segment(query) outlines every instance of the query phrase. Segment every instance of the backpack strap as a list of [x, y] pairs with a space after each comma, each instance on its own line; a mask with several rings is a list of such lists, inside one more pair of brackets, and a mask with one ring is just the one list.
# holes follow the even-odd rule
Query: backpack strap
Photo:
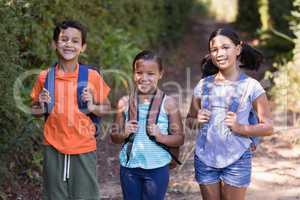
[[[240, 99], [239, 99], [236, 97], [232, 97], [231, 102], [231, 103], [229, 106], [229, 111], [237, 113], [239, 108], [243, 102], [244, 104], [246, 100], [246, 96], [248, 92], [249, 84], [248, 82], [247, 86], [246, 90], [245, 90]], [[250, 111], [248, 121], [250, 125], [254, 125], [258, 123], [258, 118], [256, 113], [254, 109], [252, 108]], [[260, 137], [256, 136], [250, 136], [249, 138], [251, 139], [252, 143], [256, 146], [258, 145], [260, 141]], [[240, 80], [248, 78], [243, 72], [240, 77]]]
[[[250, 112], [249, 117], [249, 123], [250, 125], [254, 125], [259, 123], [258, 117], [256, 112], [253, 108]], [[250, 138], [252, 141], [253, 145], [257, 146], [260, 142], [260, 137], [258, 136], [251, 136]]]
[[54, 63], [49, 69], [49, 71], [48, 71], [44, 85], [44, 87], [49, 93], [49, 95], [51, 99], [50, 103], [45, 103], [45, 110], [46, 108], [45, 117], [45, 121], [46, 121], [49, 115], [52, 111], [54, 107], [55, 99], [55, 68], [57, 64], [58, 63]]
[[91, 119], [94, 124], [96, 129], [95, 136], [96, 137], [100, 134], [100, 130], [101, 130], [100, 126], [101, 118], [97, 116], [92, 113], [89, 113], [87, 109], [87, 102], [83, 102], [81, 99], [81, 98], [84, 88], [86, 88], [88, 85], [89, 69], [95, 70], [96, 71], [100, 74], [98, 71], [93, 68], [92, 68], [89, 66], [81, 64], [79, 64], [78, 76], [77, 85], [77, 102], [79, 110], [84, 113]]
[[204, 79], [202, 89], [202, 96], [204, 96], [206, 97], [201, 100], [201, 107], [205, 109], [209, 109], [210, 103], [209, 99], [210, 91], [210, 86], [211, 88], [210, 84], [214, 79], [214, 75], [210, 75], [212, 76], [209, 76], [205, 78]]
[[[128, 121], [134, 120], [137, 121], [139, 120], [139, 114], [138, 105], [139, 103], [137, 92], [135, 88], [134, 91], [129, 95], [128, 104]], [[130, 159], [130, 157], [134, 140], [135, 134], [136, 133], [130, 133], [130, 134], [125, 140], [123, 146], [126, 144], [127, 144], [126, 155], [127, 159], [126, 164], [127, 165]]]
[[[150, 104], [149, 109], [147, 113], [146, 127], [148, 127], [149, 124], [157, 124], [158, 120], [162, 105], [163, 100], [165, 96], [165, 94], [160, 90], [158, 88], [155, 94], [152, 98]], [[147, 128], [146, 130], [147, 134], [150, 140], [155, 140], [155, 137], [150, 135], [149, 134]]]
[[[250, 84], [247, 84], [247, 86], [246, 90], [245, 90], [240, 98], [233, 96], [231, 98], [231, 102], [229, 106], [228, 110], [232, 112], [237, 113], [241, 104], [245, 101], [245, 98], [248, 92], [248, 85]], [[246, 79], [248, 77], [243, 73], [241, 73], [239, 79], [240, 80]]]
[[77, 102], [79, 110], [84, 113], [87, 113], [87, 102], [83, 102], [81, 99], [81, 96], [83, 92], [84, 88], [86, 88], [88, 84], [88, 67], [85, 66], [80, 64], [79, 67], [78, 72], [77, 89]]
[[[155, 96], [152, 99], [149, 108], [147, 118], [146, 126], [147, 128], [149, 124], [157, 124], [159, 116], [161, 112], [161, 109], [163, 105], [163, 101], [165, 97], [165, 92], [164, 94], [161, 90], [157, 89]], [[150, 135], [147, 129], [146, 130], [147, 134], [150, 140], [154, 142], [159, 146], [168, 152], [172, 158], [176, 163], [180, 165], [182, 164], [170, 149], [167, 145], [157, 142], [155, 137]], [[169, 134], [169, 131], [168, 132]]]

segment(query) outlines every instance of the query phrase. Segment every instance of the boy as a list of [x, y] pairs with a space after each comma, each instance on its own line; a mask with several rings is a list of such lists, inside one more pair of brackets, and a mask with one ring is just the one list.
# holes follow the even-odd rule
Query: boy
[[[32, 90], [31, 96], [32, 100], [32, 113], [36, 116], [45, 116], [44, 135], [44, 142], [45, 146], [44, 151], [43, 174], [44, 181], [43, 186], [43, 200], [52, 200], [83, 199], [96, 200], [100, 199], [96, 173], [96, 141], [95, 136], [97, 128], [90, 117], [92, 114], [94, 117], [101, 116], [110, 110], [110, 103], [107, 97], [110, 89], [106, 84], [97, 71], [78, 64], [78, 60], [80, 53], [86, 50], [86, 30], [78, 21], [64, 21], [58, 24], [54, 30], [52, 44], [58, 56], [58, 63], [51, 68], [41, 72]], [[84, 74], [80, 70], [85, 68], [88, 75], [84, 85], [80, 80]], [[77, 89], [84, 86], [81, 91]], [[81, 104], [87, 105], [82, 108]]]

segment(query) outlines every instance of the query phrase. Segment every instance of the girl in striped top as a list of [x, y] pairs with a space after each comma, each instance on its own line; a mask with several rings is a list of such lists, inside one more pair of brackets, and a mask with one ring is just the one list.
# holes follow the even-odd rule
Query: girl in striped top
[[183, 144], [184, 138], [181, 117], [176, 101], [171, 97], [164, 94], [158, 87], [158, 81], [162, 78], [163, 72], [163, 68], [161, 58], [151, 51], [143, 51], [135, 56], [133, 63], [133, 71], [134, 91], [128, 96], [122, 97], [119, 101], [117, 107], [117, 112], [112, 130], [111, 137], [114, 143], [124, 143], [119, 156], [120, 160], [120, 178], [123, 194], [125, 200], [144, 199], [148, 199], [163, 200], [166, 193], [169, 179], [169, 165], [172, 159], [169, 149], [171, 147], [177, 147]]

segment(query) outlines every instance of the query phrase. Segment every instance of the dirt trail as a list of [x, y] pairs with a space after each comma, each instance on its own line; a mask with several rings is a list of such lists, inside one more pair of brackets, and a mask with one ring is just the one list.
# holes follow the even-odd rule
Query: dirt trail
[[[300, 129], [290, 129], [283, 131], [278, 131], [271, 137], [264, 138], [260, 146], [256, 151], [253, 159], [252, 182], [247, 192], [247, 200], [289, 200], [300, 199]], [[164, 90], [178, 98], [183, 116], [185, 115], [189, 106], [192, 88], [195, 86], [201, 75], [199, 67], [200, 60], [207, 52], [207, 42], [210, 32], [225, 24], [218, 24], [214, 21], [195, 16], [191, 18], [189, 23], [183, 40], [176, 51], [172, 55], [167, 55], [169, 60], [166, 69], [166, 74], [162, 86]], [[176, 170], [171, 172], [169, 190], [166, 199], [173, 200], [196, 200], [201, 199], [198, 185], [194, 180], [193, 157], [193, 149], [196, 133], [189, 133], [186, 137], [185, 144], [181, 150], [182, 156], [186, 161], [184, 165]], [[119, 147], [116, 145], [107, 145], [107, 139], [99, 142], [98, 165], [100, 188], [103, 199], [122, 199], [121, 190], [119, 182], [118, 168], [118, 153]], [[261, 74], [253, 75], [260, 77]], [[176, 80], [176, 84], [172, 81]]]

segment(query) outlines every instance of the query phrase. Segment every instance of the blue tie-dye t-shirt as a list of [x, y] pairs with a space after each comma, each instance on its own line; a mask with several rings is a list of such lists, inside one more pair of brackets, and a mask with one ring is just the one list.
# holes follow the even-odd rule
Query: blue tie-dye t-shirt
[[233, 98], [239, 98], [239, 107], [237, 111], [237, 121], [241, 124], [249, 125], [249, 113], [253, 108], [252, 104], [258, 96], [262, 95], [265, 91], [258, 81], [252, 78], [242, 74], [244, 78], [240, 78], [238, 81], [217, 83], [210, 76], [211, 81], [207, 81], [206, 83], [209, 89], [209, 94], [204, 96], [202, 91], [203, 89], [204, 79], [200, 80], [194, 90], [194, 96], [200, 98], [202, 102], [205, 99], [209, 101], [208, 109], [212, 112], [211, 116], [207, 124], [203, 124], [199, 130], [196, 145], [196, 154], [202, 162], [209, 166], [217, 168], [223, 168], [233, 163], [240, 158], [243, 153], [249, 148], [252, 141], [249, 137], [242, 136], [237, 133], [232, 132], [225, 124], [224, 121], [230, 105]]

